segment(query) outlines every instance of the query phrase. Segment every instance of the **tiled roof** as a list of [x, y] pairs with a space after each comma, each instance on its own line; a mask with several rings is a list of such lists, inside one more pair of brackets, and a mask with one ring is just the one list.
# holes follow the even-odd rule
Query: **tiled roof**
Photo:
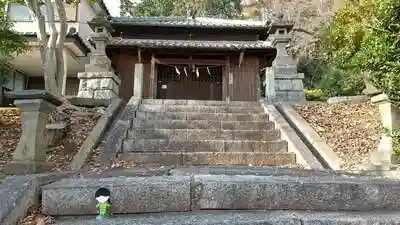
[[191, 48], [210, 49], [233, 50], [268, 49], [273, 48], [269, 41], [211, 41], [189, 40], [166, 40], [144, 39], [133, 39], [113, 38], [110, 44], [114, 46], [136, 46], [146, 48]]
[[103, 0], [96, 0], [96, 1], [101, 8], [103, 10], [104, 10], [105, 13], [110, 16], [110, 13], [106, 5]]
[[111, 24], [141, 25], [150, 26], [160, 26], [183, 27], [193, 27], [216, 28], [235, 28], [258, 29], [265, 29], [269, 27], [265, 23], [261, 21], [247, 20], [233, 20], [223, 19], [205, 18], [199, 17], [199, 18], [175, 17], [115, 17], [110, 20]]

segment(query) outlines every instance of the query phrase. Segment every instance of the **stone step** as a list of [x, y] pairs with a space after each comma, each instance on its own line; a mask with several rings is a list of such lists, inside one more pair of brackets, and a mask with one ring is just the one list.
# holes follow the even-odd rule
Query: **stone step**
[[140, 167], [118, 168], [111, 168], [99, 174], [97, 173], [94, 174], [90, 172], [82, 173], [70, 177], [89, 178], [97, 178], [118, 177], [122, 176], [129, 177], [169, 176], [168, 175], [174, 176], [211, 175], [242, 175], [265, 176], [292, 176], [307, 177], [330, 176], [334, 179], [337, 177], [351, 177], [353, 178], [370, 180], [372, 178], [382, 178], [382, 174], [371, 174], [372, 171], [366, 171], [361, 174], [357, 171], [342, 171], [327, 169], [308, 169], [292, 168], [285, 166], [260, 166], [238, 165], [209, 165], [205, 166], [194, 166], [174, 168], [175, 167]]
[[128, 139], [166, 139], [189, 140], [245, 140], [268, 141], [272, 141], [280, 139], [280, 130], [275, 129], [262, 131], [258, 130], [224, 130], [202, 129], [149, 129], [135, 128], [137, 129], [130, 130], [128, 134]]
[[[197, 166], [177, 168], [173, 169], [169, 169], [168, 173], [171, 175], [178, 175], [182, 176], [195, 175], [243, 175], [266, 176], [302, 176], [309, 177], [328, 176], [337, 177], [341, 176], [346, 177], [353, 177], [370, 179], [372, 177], [359, 174], [349, 171], [339, 171], [328, 169], [305, 169], [291, 168], [275, 166], [259, 166], [237, 165], [210, 165], [208, 166]], [[128, 170], [140, 170], [140, 168], [132, 168]], [[161, 170], [159, 168], [152, 170]]]
[[56, 225], [145, 225], [212, 225], [345, 225], [365, 225], [369, 224], [392, 225], [399, 224], [400, 216], [398, 212], [320, 212], [316, 211], [312, 212], [283, 210], [279, 211], [227, 211], [206, 211], [192, 212], [170, 213], [160, 213], [137, 215], [114, 216], [106, 218], [103, 220], [98, 220], [93, 216], [80, 217], [76, 218], [67, 217], [56, 219]]
[[268, 114], [253, 114], [231, 113], [197, 113], [175, 112], [145, 112], [139, 111], [135, 113], [137, 119], [146, 120], [209, 120], [232, 121], [257, 121], [259, 122], [268, 120]]
[[113, 213], [126, 214], [135, 213], [180, 212], [194, 210], [299, 210], [322, 211], [362, 211], [370, 213], [375, 210], [390, 211], [400, 211], [400, 202], [398, 196], [400, 189], [399, 181], [393, 181], [373, 178], [369, 179], [348, 178], [327, 176], [310, 177], [288, 176], [265, 176], [243, 175], [230, 176], [224, 175], [195, 175], [191, 176], [165, 176], [143, 177], [114, 177], [98, 179], [94, 178], [68, 178], [42, 187], [42, 210], [43, 214], [60, 216], [69, 215], [87, 215], [96, 214], [94, 194], [99, 187], [110, 188]]
[[166, 128], [173, 129], [213, 129], [236, 130], [268, 130], [275, 129], [275, 125], [274, 122], [270, 121], [255, 122], [251, 121], [223, 121], [213, 120], [215, 121], [209, 120], [144, 120], [134, 119], [132, 126], [134, 128], [139, 128], [168, 129]]
[[190, 112], [213, 113], [263, 113], [264, 109], [260, 105], [256, 106], [246, 106], [242, 107], [234, 106], [235, 107], [229, 106], [218, 106], [196, 105], [155, 105], [141, 104], [139, 107], [139, 111], [154, 112]]
[[213, 101], [193, 100], [186, 100], [166, 99], [142, 99], [142, 104], [163, 105], [195, 105], [216, 106], [237, 106], [241, 107], [248, 106], [258, 106], [261, 104], [257, 101], [229, 101], [231, 102], [223, 101]]
[[260, 165], [269, 166], [294, 165], [296, 162], [294, 153], [282, 152], [273, 153], [263, 152], [152, 152], [140, 153], [130, 152], [121, 154], [119, 158], [125, 161], [134, 162], [138, 167], [149, 166], [175, 166], [179, 167], [184, 166], [218, 165], [249, 165], [262, 166]]
[[180, 152], [178, 151], [187, 152], [272, 152], [287, 152], [287, 142], [283, 140], [271, 141], [244, 141], [208, 140], [197, 141], [191, 140], [184, 140], [184, 141], [169, 139], [128, 139], [124, 141], [123, 146], [124, 152]]

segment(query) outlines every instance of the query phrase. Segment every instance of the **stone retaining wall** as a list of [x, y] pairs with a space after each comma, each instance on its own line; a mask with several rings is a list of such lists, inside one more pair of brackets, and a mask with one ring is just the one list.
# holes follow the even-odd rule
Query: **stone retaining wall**
[[237, 175], [233, 176], [223, 175], [203, 175], [181, 176], [132, 177], [88, 178], [66, 179], [43, 187], [42, 198], [43, 213], [50, 215], [85, 215], [96, 214], [94, 194], [98, 188], [103, 187], [110, 189], [113, 203], [112, 212], [120, 214], [149, 213], [164, 212], [182, 212], [194, 210], [294, 210], [337, 211], [357, 211], [390, 210], [400, 210], [400, 202], [397, 195], [400, 191], [399, 181], [391, 181], [369, 177], [360, 177], [356, 178], [328, 175], [306, 177], [293, 175], [271, 176]]

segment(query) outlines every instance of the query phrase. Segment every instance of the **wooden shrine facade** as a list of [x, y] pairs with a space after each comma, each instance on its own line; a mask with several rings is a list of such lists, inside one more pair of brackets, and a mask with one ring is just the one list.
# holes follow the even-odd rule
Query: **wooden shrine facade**
[[176, 18], [142, 18], [114, 18], [110, 21], [113, 28], [112, 37], [107, 47], [107, 55], [111, 60], [121, 81], [119, 93], [121, 98], [127, 100], [133, 95], [135, 64], [143, 64], [143, 98], [180, 99], [209, 100], [254, 101], [259, 100], [260, 78], [261, 69], [270, 66], [276, 55], [276, 49], [266, 40], [268, 36], [268, 26], [260, 22], [248, 21], [198, 19]]

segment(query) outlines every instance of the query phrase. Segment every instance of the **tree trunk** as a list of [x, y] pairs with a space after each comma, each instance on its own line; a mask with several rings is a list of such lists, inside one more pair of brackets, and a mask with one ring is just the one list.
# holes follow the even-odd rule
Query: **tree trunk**
[[40, 6], [38, 0], [25, 0], [25, 2], [26, 6], [30, 9], [30, 13], [34, 23], [36, 24], [38, 32], [36, 32], [36, 35], [38, 39], [40, 52], [41, 54], [42, 64], [44, 64], [45, 54], [45, 48], [47, 41], [47, 37], [45, 23], [45, 18], [43, 14], [42, 14], [40, 10]]
[[56, 6], [59, 17], [60, 24], [60, 28], [58, 38], [56, 42], [56, 46], [55, 55], [57, 68], [56, 73], [56, 82], [60, 91], [63, 89], [65, 78], [64, 80], [64, 76], [67, 76], [64, 65], [65, 64], [64, 53], [63, 55], [65, 41], [67, 32], [66, 14], [65, 7], [63, 1], [59, 0], [55, 0], [55, 6]]
[[[65, 7], [63, 0], [56, 0], [53, 5], [52, 0], [42, 0], [45, 4], [47, 12], [47, 18], [44, 17], [40, 10], [39, 0], [24, 0], [30, 11], [32, 17], [37, 26], [37, 30], [36, 34], [38, 39], [44, 73], [45, 89], [56, 96], [60, 98], [67, 107], [76, 110], [80, 109], [70, 104], [68, 100], [61, 95], [61, 87], [58, 85], [62, 85], [58, 78], [62, 79], [64, 72], [64, 63], [63, 50], [67, 28]], [[60, 17], [60, 33], [57, 29], [55, 22], [54, 9], [54, 4]], [[46, 30], [46, 19], [50, 30], [50, 36], [48, 37]]]
[[50, 36], [47, 44], [46, 51], [46, 56], [44, 66], [45, 89], [49, 91], [57, 96], [60, 96], [60, 91], [57, 85], [56, 79], [58, 68], [57, 61], [56, 49], [57, 41], [59, 34], [55, 22], [54, 7], [51, 0], [44, 0], [47, 12], [47, 22], [49, 26], [50, 30]]
[[0, 106], [3, 106], [4, 96], [3, 85], [4, 84], [0, 83]]

